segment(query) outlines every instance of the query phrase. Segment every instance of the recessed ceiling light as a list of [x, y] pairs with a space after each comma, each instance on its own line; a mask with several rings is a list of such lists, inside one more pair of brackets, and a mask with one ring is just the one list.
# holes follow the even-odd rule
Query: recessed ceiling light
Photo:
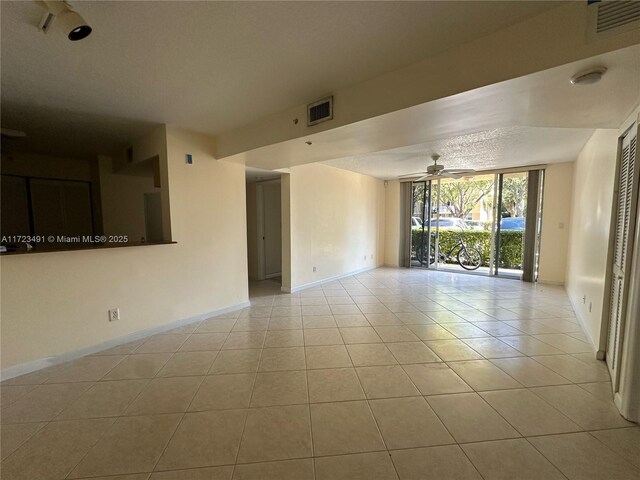
[[570, 80], [571, 84], [576, 85], [589, 85], [594, 84], [600, 81], [607, 70], [605, 67], [597, 67], [580, 73], [573, 76]]

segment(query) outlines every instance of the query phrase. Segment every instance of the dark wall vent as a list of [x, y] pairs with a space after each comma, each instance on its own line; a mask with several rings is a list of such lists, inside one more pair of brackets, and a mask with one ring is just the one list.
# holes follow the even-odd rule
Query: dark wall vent
[[592, 39], [600, 37], [604, 35], [611, 35], [621, 33], [633, 29], [640, 28], [640, 1], [618, 0], [607, 0], [603, 1], [594, 1], [589, 6], [589, 29], [588, 36]]
[[307, 125], [310, 126], [329, 120], [333, 119], [333, 97], [331, 96], [313, 103], [312, 103], [307, 106]]

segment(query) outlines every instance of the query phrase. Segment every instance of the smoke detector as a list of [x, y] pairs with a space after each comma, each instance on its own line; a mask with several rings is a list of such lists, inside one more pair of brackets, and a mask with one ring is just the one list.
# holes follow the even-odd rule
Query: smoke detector
[[605, 67], [598, 67], [585, 71], [575, 75], [570, 79], [570, 83], [574, 85], [589, 85], [594, 84], [600, 81], [604, 75], [607, 70]]

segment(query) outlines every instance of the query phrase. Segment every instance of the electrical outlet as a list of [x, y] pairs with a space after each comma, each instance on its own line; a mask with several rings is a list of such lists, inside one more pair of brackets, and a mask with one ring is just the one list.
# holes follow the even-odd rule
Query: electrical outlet
[[316, 268], [314, 265], [313, 270], [314, 274], [316, 272]]
[[111, 309], [108, 311], [109, 315], [109, 321], [111, 322], [120, 320], [120, 313], [119, 308], [113, 308], [115, 309]]

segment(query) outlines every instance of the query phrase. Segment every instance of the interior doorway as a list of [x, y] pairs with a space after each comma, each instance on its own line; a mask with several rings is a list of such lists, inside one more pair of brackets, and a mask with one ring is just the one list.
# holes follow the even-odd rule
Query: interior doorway
[[263, 179], [262, 172], [260, 177], [256, 178], [248, 173], [246, 187], [247, 235], [248, 275], [250, 282], [256, 282], [268, 280], [272, 284], [276, 281], [280, 286], [282, 273], [282, 201], [281, 180], [279, 175]]

